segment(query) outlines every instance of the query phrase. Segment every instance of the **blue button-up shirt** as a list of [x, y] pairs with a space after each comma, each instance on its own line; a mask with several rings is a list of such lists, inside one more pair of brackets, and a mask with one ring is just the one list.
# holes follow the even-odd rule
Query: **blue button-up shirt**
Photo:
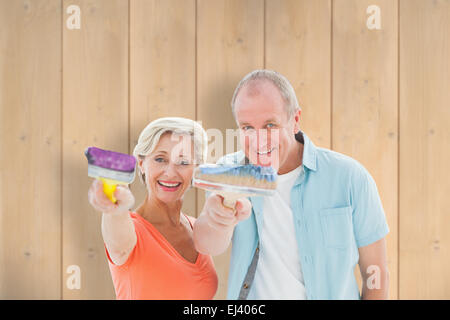
[[[368, 245], [385, 237], [389, 231], [381, 201], [374, 180], [368, 172], [359, 162], [345, 155], [326, 149], [316, 147], [303, 132], [304, 145], [302, 162], [303, 172], [297, 179], [291, 191], [291, 208], [293, 212], [297, 245], [293, 250], [298, 250], [307, 295], [307, 299], [360, 299], [360, 293], [354, 274], [355, 267], [359, 260], [358, 248]], [[241, 289], [250, 287], [251, 283], [243, 284], [258, 245], [263, 223], [263, 197], [251, 197], [252, 213], [248, 219], [239, 223], [235, 228], [232, 239], [232, 249], [228, 282], [228, 299], [238, 299]], [[240, 151], [221, 158], [217, 163], [245, 163], [245, 154]]]

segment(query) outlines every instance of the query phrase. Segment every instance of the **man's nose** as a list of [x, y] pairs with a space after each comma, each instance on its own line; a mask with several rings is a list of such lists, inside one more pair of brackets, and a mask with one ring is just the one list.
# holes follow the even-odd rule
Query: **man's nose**
[[257, 131], [256, 140], [257, 145], [258, 149], [259, 149], [267, 147], [269, 140], [268, 134], [268, 130], [266, 129], [261, 129]]

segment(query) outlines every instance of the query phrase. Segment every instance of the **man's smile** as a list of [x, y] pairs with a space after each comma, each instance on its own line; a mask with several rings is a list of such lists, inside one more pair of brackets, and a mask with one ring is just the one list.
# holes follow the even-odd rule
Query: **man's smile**
[[269, 150], [265, 151], [256, 151], [257, 154], [262, 155], [270, 155], [271, 153], [275, 148], [274, 147]]

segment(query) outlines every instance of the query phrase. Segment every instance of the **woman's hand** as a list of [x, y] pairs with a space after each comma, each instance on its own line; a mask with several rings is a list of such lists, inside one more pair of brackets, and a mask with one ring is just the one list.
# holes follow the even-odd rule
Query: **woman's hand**
[[213, 195], [208, 197], [205, 203], [204, 210], [205, 213], [208, 218], [208, 224], [215, 229], [218, 230], [226, 231], [226, 229], [233, 228], [238, 222], [246, 219], [250, 216], [252, 207], [250, 202], [248, 199], [244, 198], [239, 199], [236, 201], [235, 210], [234, 210], [223, 205], [223, 197], [219, 195]]
[[234, 210], [224, 206], [222, 197], [218, 195], [212, 195], [207, 198], [202, 212], [194, 224], [194, 243], [196, 248], [200, 253], [212, 255], [218, 255], [224, 252], [230, 244], [234, 228], [239, 222], [249, 218], [251, 214], [252, 208], [251, 202], [248, 199], [244, 198], [237, 200]]
[[135, 199], [130, 189], [126, 186], [122, 185], [118, 185], [114, 193], [114, 197], [118, 200], [115, 204], [111, 202], [103, 191], [103, 184], [99, 179], [95, 179], [92, 184], [88, 192], [88, 198], [91, 205], [98, 211], [108, 214], [120, 213], [127, 212], [134, 205]]
[[114, 195], [117, 200], [115, 204], [110, 201], [103, 191], [103, 183], [96, 179], [93, 182], [88, 192], [88, 198], [91, 205], [98, 211], [103, 212], [102, 219], [102, 236], [112, 262], [117, 265], [121, 265], [125, 263], [137, 242], [137, 238], [132, 219], [128, 211], [134, 204], [135, 200], [133, 195], [127, 186], [122, 185], [118, 185], [114, 193]]

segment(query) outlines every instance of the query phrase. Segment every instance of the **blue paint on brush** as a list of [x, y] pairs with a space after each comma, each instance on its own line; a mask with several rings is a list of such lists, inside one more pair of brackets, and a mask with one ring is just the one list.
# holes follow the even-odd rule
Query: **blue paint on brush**
[[199, 169], [201, 174], [214, 175], [223, 174], [235, 176], [249, 176], [256, 179], [263, 180], [270, 182], [276, 181], [277, 174], [273, 168], [269, 166], [243, 165], [203, 165], [199, 167]]

